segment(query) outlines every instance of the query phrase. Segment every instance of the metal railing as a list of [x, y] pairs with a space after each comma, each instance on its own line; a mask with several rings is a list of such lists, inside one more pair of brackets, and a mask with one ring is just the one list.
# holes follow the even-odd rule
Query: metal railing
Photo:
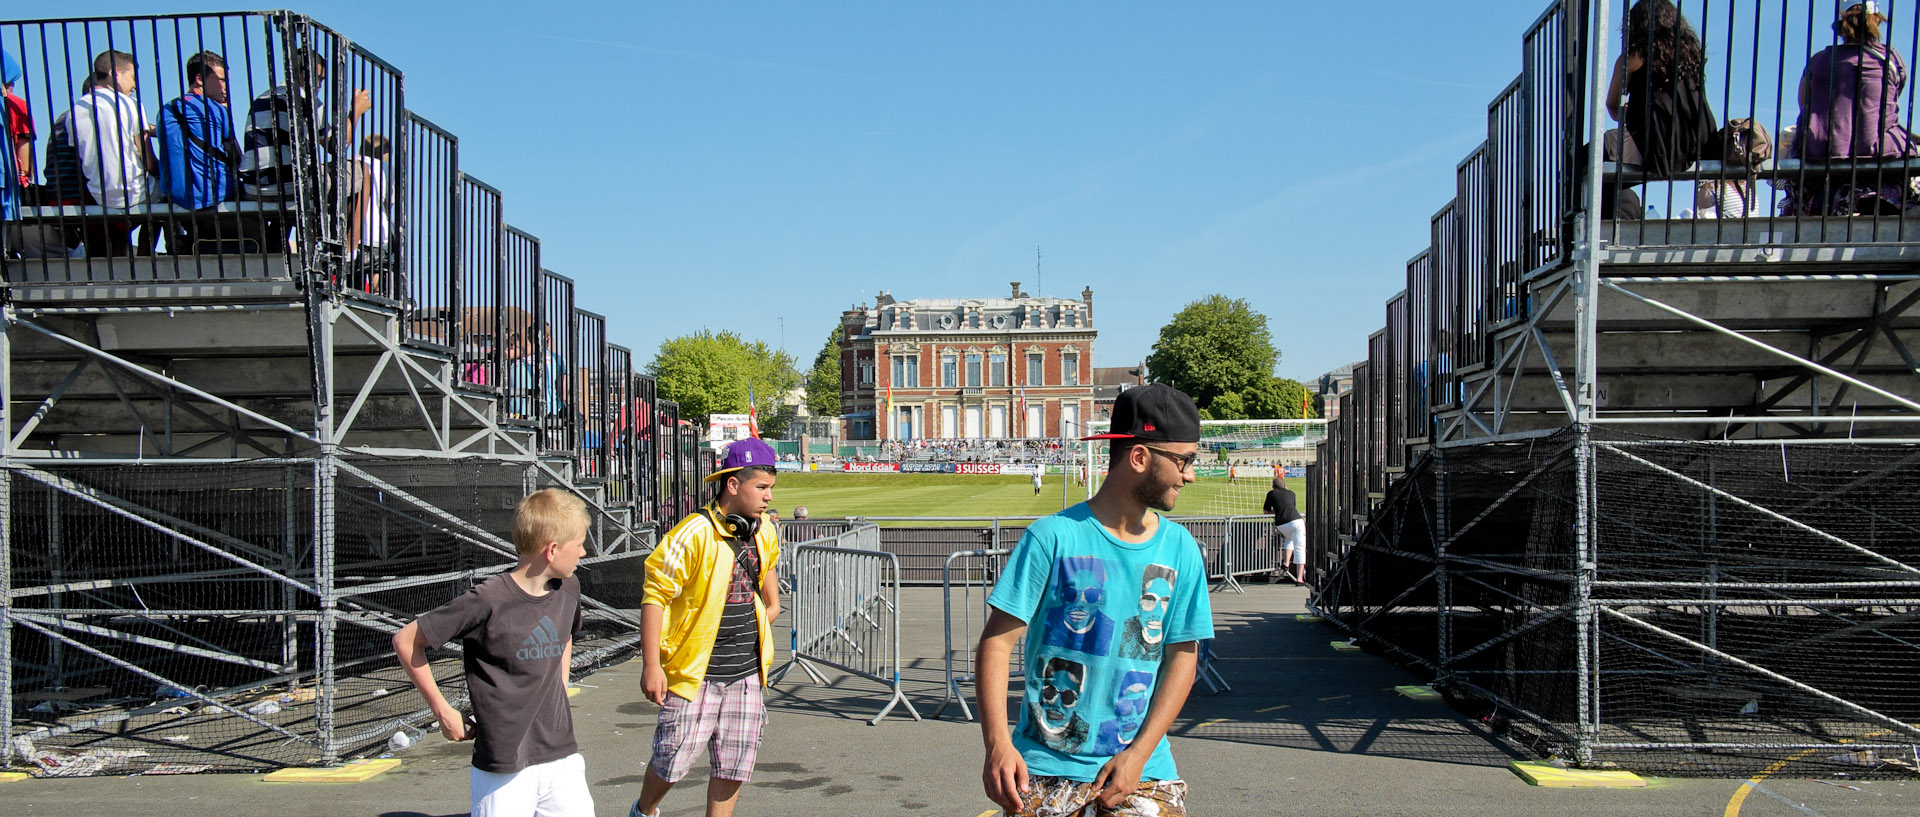
[[[1012, 549], [985, 549], [957, 552], [949, 555], [942, 570], [943, 636], [943, 667], [946, 695], [931, 717], [938, 719], [950, 704], [958, 703], [964, 720], [974, 720], [963, 686], [977, 680], [975, 642], [991, 612], [987, 600], [1005, 565], [1005, 559]], [[1010, 678], [1024, 677], [1025, 643], [1023, 638], [1016, 646], [1010, 660]], [[955, 597], [956, 588], [960, 594], [957, 604]]]
[[877, 526], [864, 524], [832, 538], [795, 545], [788, 554], [792, 586], [791, 620], [791, 658], [768, 679], [775, 684], [796, 666], [821, 686], [829, 683], [815, 666], [829, 667], [882, 684], [891, 693], [886, 703], [868, 723], [877, 724], [898, 705], [916, 721], [923, 719], [901, 689], [898, 592], [900, 585], [899, 561], [891, 554], [865, 545], [877, 544]]

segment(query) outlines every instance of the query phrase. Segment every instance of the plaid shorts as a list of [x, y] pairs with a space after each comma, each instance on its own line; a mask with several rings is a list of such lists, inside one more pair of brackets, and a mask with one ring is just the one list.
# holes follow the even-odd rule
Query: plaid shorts
[[1022, 797], [1022, 809], [1016, 813], [1009, 813], [1009, 817], [1072, 817], [1077, 814], [1093, 817], [1185, 817], [1184, 799], [1187, 792], [1187, 784], [1180, 780], [1143, 781], [1138, 789], [1117, 807], [1110, 808], [1097, 804], [1098, 791], [1091, 783], [1057, 777], [1031, 776], [1028, 790]]
[[754, 673], [732, 682], [702, 682], [692, 702], [669, 693], [659, 713], [658, 725], [654, 734], [650, 766], [656, 775], [670, 783], [676, 783], [687, 775], [701, 749], [707, 746], [713, 777], [744, 782], [750, 778], [766, 721], [763, 689], [758, 674]]

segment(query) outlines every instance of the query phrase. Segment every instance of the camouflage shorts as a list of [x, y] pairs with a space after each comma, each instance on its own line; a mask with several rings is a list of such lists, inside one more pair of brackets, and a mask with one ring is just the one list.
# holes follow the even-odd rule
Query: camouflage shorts
[[1016, 813], [1009, 813], [1009, 817], [1162, 817], [1185, 817], [1184, 800], [1188, 786], [1181, 780], [1144, 781], [1119, 807], [1108, 808], [1097, 803], [1099, 792], [1091, 783], [1056, 777], [1036, 776], [1029, 778], [1029, 788], [1022, 798], [1022, 809]]

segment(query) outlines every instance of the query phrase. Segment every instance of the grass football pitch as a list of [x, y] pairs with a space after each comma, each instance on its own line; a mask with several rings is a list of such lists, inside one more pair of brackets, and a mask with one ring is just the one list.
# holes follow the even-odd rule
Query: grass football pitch
[[[783, 519], [791, 519], [794, 506], [806, 506], [812, 518], [865, 517], [1035, 517], [1051, 514], [1085, 499], [1086, 487], [1076, 484], [1067, 486], [1063, 505], [1062, 476], [1048, 475], [1036, 496], [1029, 476], [990, 476], [934, 474], [785, 473], [780, 474], [773, 492], [772, 507], [779, 510]], [[1183, 489], [1173, 513], [1177, 515], [1260, 514], [1267, 481], [1244, 478], [1231, 485], [1226, 477], [1204, 477]], [[1297, 494], [1305, 491], [1304, 479], [1289, 479], [1289, 485]]]

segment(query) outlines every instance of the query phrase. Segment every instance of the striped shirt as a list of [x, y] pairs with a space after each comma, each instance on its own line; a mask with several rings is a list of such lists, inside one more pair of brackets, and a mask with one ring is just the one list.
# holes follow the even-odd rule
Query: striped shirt
[[[261, 94], [250, 102], [240, 162], [239, 175], [243, 190], [252, 198], [269, 199], [291, 196], [295, 191], [294, 165], [299, 158], [295, 152], [294, 90], [283, 84]], [[323, 154], [334, 154], [332, 125], [324, 101], [310, 97], [302, 87], [297, 92], [310, 120], [307, 124], [318, 135], [311, 146], [312, 154], [304, 159], [309, 165], [309, 172], [317, 179]]]
[[755, 606], [755, 597], [759, 591], [760, 561], [758, 550], [747, 542], [731, 542], [737, 554], [732, 564], [726, 599], [717, 637], [709, 661], [705, 680], [721, 682], [736, 680], [758, 672], [760, 668], [759, 632]]

